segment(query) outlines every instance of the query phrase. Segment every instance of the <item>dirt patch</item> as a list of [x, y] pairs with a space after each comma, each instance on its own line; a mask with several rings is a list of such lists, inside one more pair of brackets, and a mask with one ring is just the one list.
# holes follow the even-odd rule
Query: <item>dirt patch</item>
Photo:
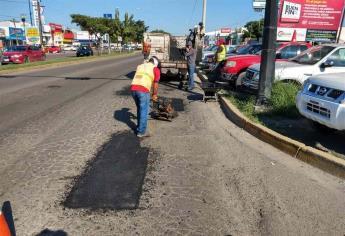
[[63, 204], [69, 208], [82, 208], [95, 210], [99, 209], [118, 210], [130, 210], [137, 209], [138, 207], [148, 163], [149, 149], [141, 147], [139, 140], [132, 132], [115, 133], [110, 139], [100, 150], [97, 154], [88, 164], [84, 172], [76, 179], [71, 191]]

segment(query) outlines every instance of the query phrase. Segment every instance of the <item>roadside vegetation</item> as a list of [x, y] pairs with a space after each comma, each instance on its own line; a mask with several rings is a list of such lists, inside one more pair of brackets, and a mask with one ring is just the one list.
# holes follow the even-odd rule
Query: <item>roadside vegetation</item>
[[297, 92], [299, 91], [301, 87], [294, 83], [290, 83], [278, 82], [273, 85], [271, 98], [269, 101], [269, 106], [267, 110], [259, 113], [255, 111], [256, 96], [247, 94], [239, 93], [234, 93], [227, 95], [227, 98], [245, 115], [250, 119], [256, 122], [262, 123], [262, 119], [266, 117], [273, 118], [277, 118], [281, 117], [293, 119], [296, 118], [301, 118], [295, 104]]

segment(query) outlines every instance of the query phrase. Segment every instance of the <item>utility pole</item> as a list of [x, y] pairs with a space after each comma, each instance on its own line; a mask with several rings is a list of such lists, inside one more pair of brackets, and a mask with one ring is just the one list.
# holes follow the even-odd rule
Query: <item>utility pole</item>
[[40, 0], [38, 0], [37, 3], [38, 19], [39, 17], [38, 21], [39, 19], [39, 30], [40, 42], [42, 48], [43, 42], [43, 33], [42, 26], [41, 11], [41, 7]]
[[271, 96], [272, 84], [275, 78], [275, 69], [276, 47], [275, 43], [277, 36], [277, 26], [278, 8], [278, 4], [277, 0], [267, 0], [266, 2], [265, 17], [264, 22], [263, 45], [261, 56], [260, 78], [259, 83], [259, 89], [257, 97], [256, 105], [259, 106], [267, 104], [268, 100]]
[[205, 30], [206, 33], [206, 16], [207, 4], [207, 0], [203, 0], [203, 10], [202, 19], [203, 27]]
[[32, 27], [33, 25], [32, 12], [31, 6], [31, 2], [30, 1], [32, 0], [28, 0], [29, 11], [30, 17], [30, 21]]
[[14, 30], [16, 38], [16, 46], [18, 46], [19, 45], [18, 38], [17, 30], [16, 25], [15, 18], [13, 18], [13, 21], [12, 19], [14, 26]]
[[344, 24], [345, 12], [345, 5], [343, 8], [341, 19], [339, 30], [338, 35], [336, 42], [338, 43], [340, 42], [340, 38], [342, 34], [343, 24]]

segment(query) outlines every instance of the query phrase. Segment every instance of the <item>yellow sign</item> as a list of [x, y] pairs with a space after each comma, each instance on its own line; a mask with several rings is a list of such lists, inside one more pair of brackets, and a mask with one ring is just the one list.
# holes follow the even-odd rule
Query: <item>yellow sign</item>
[[28, 38], [35, 38], [39, 37], [39, 33], [38, 28], [27, 28], [26, 30], [26, 34]]

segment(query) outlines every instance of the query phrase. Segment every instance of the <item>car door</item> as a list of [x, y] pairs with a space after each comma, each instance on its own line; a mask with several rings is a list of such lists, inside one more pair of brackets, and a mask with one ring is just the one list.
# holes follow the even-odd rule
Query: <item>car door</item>
[[328, 65], [332, 65], [323, 69], [321, 65], [321, 68], [322, 72], [325, 73], [330, 73], [345, 72], [345, 48], [339, 48], [330, 55], [327, 58], [324, 62], [330, 64]]

